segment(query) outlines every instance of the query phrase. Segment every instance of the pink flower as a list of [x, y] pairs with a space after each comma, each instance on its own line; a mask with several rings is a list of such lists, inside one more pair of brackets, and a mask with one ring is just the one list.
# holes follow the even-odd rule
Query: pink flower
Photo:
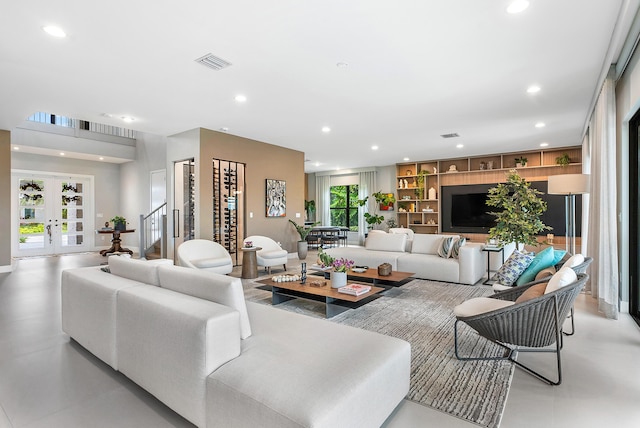
[[354, 261], [352, 260], [348, 260], [344, 258], [339, 258], [341, 259], [335, 259], [332, 264], [333, 267], [336, 272], [345, 272], [350, 269], [354, 266]]

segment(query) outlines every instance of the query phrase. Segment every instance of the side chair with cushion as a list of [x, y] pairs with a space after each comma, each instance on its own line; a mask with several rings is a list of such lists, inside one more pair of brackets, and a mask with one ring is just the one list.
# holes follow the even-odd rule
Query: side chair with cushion
[[178, 261], [180, 266], [209, 271], [221, 274], [227, 274], [233, 271], [233, 263], [230, 255], [224, 247], [216, 242], [204, 239], [194, 239], [181, 243], [177, 250]]
[[277, 242], [270, 238], [265, 236], [254, 235], [246, 238], [244, 241], [251, 241], [255, 247], [259, 247], [262, 249], [256, 252], [257, 264], [259, 266], [264, 267], [267, 272], [270, 272], [272, 266], [282, 265], [284, 270], [286, 270], [288, 255], [287, 251], [281, 248], [281, 247]]
[[[454, 344], [456, 357], [460, 360], [509, 360], [537, 378], [551, 385], [559, 385], [562, 380], [561, 362], [562, 336], [562, 324], [589, 277], [585, 274], [577, 274], [569, 268], [559, 270], [551, 279], [536, 281], [529, 284], [510, 288], [490, 296], [471, 299], [455, 307]], [[460, 356], [459, 341], [459, 322], [468, 325], [483, 337], [506, 350], [503, 356]], [[519, 352], [555, 352], [557, 362], [557, 381], [551, 380], [515, 359]], [[541, 349], [551, 345], [556, 345], [551, 349]]]

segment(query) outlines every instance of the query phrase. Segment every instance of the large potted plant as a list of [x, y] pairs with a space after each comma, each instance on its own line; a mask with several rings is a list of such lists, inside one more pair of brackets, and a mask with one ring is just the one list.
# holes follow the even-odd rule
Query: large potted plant
[[510, 170], [507, 174], [507, 181], [489, 189], [489, 194], [486, 204], [497, 209], [489, 213], [496, 218], [496, 225], [489, 230], [489, 237], [506, 243], [515, 242], [520, 250], [524, 244], [537, 245], [537, 235], [544, 230], [552, 229], [543, 223], [540, 217], [547, 209], [547, 204], [539, 197], [542, 193], [536, 189], [530, 187], [530, 183], [520, 177], [516, 170]]
[[[370, 195], [375, 199], [376, 202], [372, 213], [368, 212], [364, 214], [365, 220], [368, 225], [368, 229], [372, 229], [384, 222], [385, 218], [384, 216], [378, 213], [378, 207], [383, 206], [388, 207], [393, 205], [396, 201], [395, 196], [391, 193], [382, 193], [381, 190]], [[358, 206], [364, 206], [368, 203], [369, 196], [368, 196], [363, 199], [358, 200]]]
[[298, 258], [301, 260], [305, 260], [307, 256], [308, 252], [308, 243], [306, 239], [308, 235], [314, 226], [318, 224], [319, 222], [314, 223], [310, 226], [300, 225], [289, 218], [289, 222], [294, 226], [300, 237], [300, 239], [297, 243], [297, 248]]

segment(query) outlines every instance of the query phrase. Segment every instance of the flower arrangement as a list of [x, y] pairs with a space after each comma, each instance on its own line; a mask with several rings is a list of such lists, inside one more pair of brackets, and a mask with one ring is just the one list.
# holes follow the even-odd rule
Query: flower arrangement
[[245, 241], [244, 244], [245, 248], [252, 248], [253, 246], [253, 242], [251, 241]]
[[335, 259], [332, 264], [333, 267], [336, 272], [345, 272], [350, 269], [354, 266], [354, 261], [343, 258], [339, 258], [341, 259]]

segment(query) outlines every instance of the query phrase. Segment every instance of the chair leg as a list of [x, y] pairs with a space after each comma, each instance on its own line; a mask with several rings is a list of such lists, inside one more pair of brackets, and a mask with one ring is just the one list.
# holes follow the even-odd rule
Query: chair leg
[[566, 332], [565, 333], [563, 329], [563, 334], [567, 336], [571, 336], [574, 335], [575, 331], [574, 316], [574, 307], [572, 306], [570, 311], [571, 327], [571, 331], [570, 333]]

